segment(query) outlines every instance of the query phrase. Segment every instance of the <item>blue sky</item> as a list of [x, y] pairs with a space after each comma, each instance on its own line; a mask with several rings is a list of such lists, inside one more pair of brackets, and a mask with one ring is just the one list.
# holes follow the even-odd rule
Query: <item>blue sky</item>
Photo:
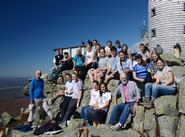
[[50, 72], [52, 65], [52, 61], [54, 54], [53, 50], [54, 48], [70, 46], [79, 44], [83, 41], [87, 41], [89, 39], [97, 39], [104, 47], [106, 40], [112, 40], [113, 42], [118, 39], [123, 43], [127, 43], [128, 45], [132, 45], [140, 40], [140, 35], [139, 28], [142, 24], [144, 19], [147, 20], [147, 0], [73, 0], [0, 0], [0, 77], [32, 76], [36, 69], [41, 69], [45, 73]]

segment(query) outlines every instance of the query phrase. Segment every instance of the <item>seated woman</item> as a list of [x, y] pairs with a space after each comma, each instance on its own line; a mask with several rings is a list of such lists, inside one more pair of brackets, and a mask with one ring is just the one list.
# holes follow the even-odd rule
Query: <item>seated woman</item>
[[[145, 86], [145, 97], [144, 106], [149, 109], [153, 107], [154, 100], [160, 95], [174, 95], [176, 92], [176, 87], [175, 80], [173, 72], [171, 68], [167, 66], [165, 66], [165, 63], [163, 59], [159, 58], [157, 61], [157, 64], [158, 70], [154, 76], [155, 80], [156, 79], [155, 83], [147, 83]], [[151, 97], [151, 101], [150, 99]]]
[[83, 90], [83, 85], [82, 81], [80, 81], [77, 75], [78, 74], [73, 73], [72, 76], [73, 82], [73, 86], [72, 90], [73, 94], [68, 106], [66, 110], [65, 112], [64, 110], [65, 115], [64, 115], [63, 119], [61, 119], [62, 122], [58, 125], [61, 126], [63, 128], [67, 126], [67, 120], [71, 120], [70, 119], [72, 115], [75, 111], [80, 105], [80, 103], [82, 96], [83, 92], [82, 94]]
[[157, 53], [154, 49], [151, 53], [150, 59], [151, 57], [149, 65], [149, 70], [151, 73], [153, 77], [157, 71], [157, 67], [156, 63], [157, 65], [156, 60], [157, 62], [158, 58], [160, 58], [160, 55], [158, 54]]
[[144, 96], [144, 92], [145, 84], [149, 82], [152, 82], [151, 73], [148, 72], [149, 65], [145, 63], [146, 62], [142, 59], [142, 55], [141, 54], [137, 54], [135, 58], [136, 58], [137, 66], [136, 64], [133, 68], [133, 78], [134, 80], [137, 84], [141, 91], [141, 95]]
[[91, 89], [90, 94], [90, 100], [89, 105], [84, 106], [82, 109], [80, 115], [81, 113], [81, 118], [82, 118], [87, 121], [90, 122], [89, 113], [95, 106], [97, 101], [98, 101], [99, 95], [100, 97], [99, 88], [99, 82], [98, 81], [94, 81], [93, 84], [93, 89]]
[[[68, 72], [65, 76], [66, 81], [65, 86], [65, 90], [62, 90], [59, 85], [57, 88], [57, 92], [55, 92], [53, 97], [44, 101], [43, 103], [43, 107], [45, 111], [50, 118], [51, 119], [55, 119], [55, 121], [60, 122], [60, 120], [63, 120], [65, 113], [70, 102], [73, 95], [73, 89], [72, 91], [74, 84], [71, 76]], [[61, 103], [61, 98], [59, 97], [63, 96], [63, 100]], [[63, 81], [61, 81], [61, 83], [58, 84], [61, 85], [63, 84]]]
[[96, 127], [97, 127], [99, 123], [105, 123], [107, 115], [108, 110], [110, 105], [111, 99], [111, 93], [108, 91], [107, 86], [105, 83], [101, 83], [100, 86], [100, 97], [99, 97], [97, 102], [93, 109], [90, 112], [90, 117], [93, 122], [93, 126]]

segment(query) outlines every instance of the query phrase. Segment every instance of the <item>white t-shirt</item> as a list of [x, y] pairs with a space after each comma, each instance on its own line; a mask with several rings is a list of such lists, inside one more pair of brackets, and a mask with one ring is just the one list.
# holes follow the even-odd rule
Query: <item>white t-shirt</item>
[[[170, 67], [166, 66], [165, 65], [162, 71], [158, 70], [155, 75], [158, 77], [159, 77], [160, 80], [162, 85], [164, 85], [167, 80], [169, 79], [168, 74], [169, 71], [173, 71], [172, 70]], [[175, 83], [175, 79], [174, 82], [170, 85], [169, 86], [175, 87], [176, 86]]]
[[73, 94], [72, 98], [74, 98], [78, 99], [80, 95], [82, 90], [83, 90], [83, 85], [82, 81], [79, 80], [76, 82], [73, 81], [74, 84], [73, 89]]
[[107, 46], [106, 45], [105, 50], [107, 54], [111, 54], [111, 52], [109, 46]]
[[74, 82], [72, 80], [71, 82], [67, 81], [65, 85], [65, 90], [66, 88], [65, 92], [65, 96], [72, 97], [73, 95], [73, 90]]
[[[105, 92], [105, 94], [104, 92], [100, 98], [99, 96], [98, 102], [99, 108], [102, 108], [105, 104], [106, 102], [111, 100], [111, 93], [109, 92]], [[109, 109], [107, 108], [102, 109], [106, 111]]]
[[89, 104], [90, 106], [95, 105], [99, 98], [100, 97], [99, 90], [97, 91], [94, 90], [96, 89], [92, 89], [90, 92], [91, 96], [90, 94], [90, 103]]
[[91, 52], [87, 51], [85, 57], [86, 58], [85, 62], [88, 64], [94, 61], [95, 61], [95, 53], [92, 49]]

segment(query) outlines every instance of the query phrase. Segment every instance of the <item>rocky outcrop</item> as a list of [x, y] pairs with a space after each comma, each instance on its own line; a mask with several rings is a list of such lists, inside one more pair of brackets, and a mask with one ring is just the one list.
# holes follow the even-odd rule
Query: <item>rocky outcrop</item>
[[[85, 127], [85, 130], [88, 131], [88, 137], [185, 137], [185, 78], [180, 77], [185, 73], [185, 68], [182, 61], [170, 55], [161, 55], [166, 61], [167, 59], [167, 64], [171, 66], [177, 79], [179, 83], [177, 95], [173, 96], [162, 96], [156, 99], [154, 103], [155, 108], [149, 110], [144, 108], [143, 106], [137, 106], [136, 114], [133, 118], [131, 114], [126, 124], [124, 129], [120, 131], [113, 131], [105, 124], [101, 125], [97, 128], [90, 126]], [[84, 120], [72, 118], [67, 128], [65, 128], [63, 132], [57, 135], [54, 135], [54, 137], [78, 137], [82, 128], [79, 128], [81, 122], [82, 124]], [[81, 108], [89, 103], [90, 97], [90, 82], [87, 77], [85, 81], [85, 89], [83, 94], [83, 98], [81, 102], [81, 106], [76, 110], [80, 113]], [[44, 93], [49, 99], [55, 91], [64, 89], [63, 85], [47, 83], [46, 80]], [[29, 137], [33, 136], [32, 132], [28, 132], [24, 133], [19, 131], [14, 130], [6, 129], [6, 135], [12, 137], [25, 137], [25, 136]], [[5, 126], [11, 121], [12, 117], [7, 113], [3, 113], [3, 115], [0, 121], [0, 126]], [[119, 82], [118, 80], [111, 80], [107, 88], [111, 91], [112, 95]], [[111, 103], [107, 118], [107, 123], [109, 119], [111, 112], [114, 103]], [[29, 85], [25, 86], [25, 90], [29, 91]], [[42, 135], [39, 137], [47, 137], [47, 135]]]

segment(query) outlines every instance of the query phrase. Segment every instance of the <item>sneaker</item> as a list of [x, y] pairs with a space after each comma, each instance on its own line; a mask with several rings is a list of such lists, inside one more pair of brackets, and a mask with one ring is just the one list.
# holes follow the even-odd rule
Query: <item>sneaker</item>
[[67, 123], [65, 122], [60, 123], [59, 125], [62, 129], [67, 127]]
[[148, 109], [150, 109], [154, 107], [154, 100], [153, 98], [150, 102], [145, 104], [144, 107]]
[[113, 131], [117, 131], [121, 129], [121, 127], [122, 127], [120, 123], [118, 123], [113, 126], [111, 126], [111, 128]]

